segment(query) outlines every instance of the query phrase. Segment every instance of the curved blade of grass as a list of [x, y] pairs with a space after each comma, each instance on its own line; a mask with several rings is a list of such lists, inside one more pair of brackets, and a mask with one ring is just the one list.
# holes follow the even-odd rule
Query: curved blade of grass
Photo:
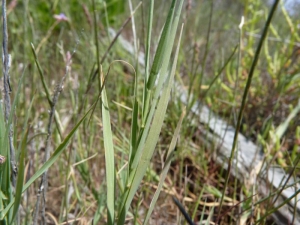
[[43, 71], [39, 63], [35, 49], [34, 45], [32, 44], [34, 43], [31, 43], [31, 47], [34, 57], [36, 65], [38, 69], [39, 73], [42, 83], [44, 89], [46, 94], [47, 99], [51, 107], [52, 103], [53, 105], [51, 98], [50, 92], [48, 87], [45, 81], [45, 79]]
[[[67, 136], [64, 140], [57, 148], [49, 159], [49, 160], [44, 163], [40, 169], [36, 171], [36, 172], [27, 182], [24, 186], [22, 192], [23, 193], [27, 190], [30, 185], [37, 179], [47, 170], [53, 165], [68, 145], [71, 139], [77, 130], [78, 128], [92, 110], [94, 106], [95, 102], [81, 119], [75, 126]], [[14, 203], [15, 201], [15, 199], [13, 199], [6, 207], [2, 212], [0, 220], [3, 219], [10, 209]]]
[[[45, 77], [42, 69], [39, 63], [36, 52], [35, 48], [32, 42], [31, 44], [31, 48], [34, 56], [35, 62], [39, 72], [40, 78], [42, 82], [42, 84], [46, 94], [46, 97], [50, 106], [51, 108], [53, 104], [53, 103], [49, 89], [45, 81]], [[58, 132], [60, 136], [61, 139], [62, 137], [62, 133], [60, 124], [61, 124], [57, 113], [55, 110], [55, 117], [54, 117]]]
[[208, 89], [205, 92], [203, 96], [207, 96], [208, 93], [211, 88], [217, 79], [219, 78], [223, 71], [231, 61], [233, 57], [234, 56], [237, 49], [238, 45], [236, 46], [235, 47], [231, 54], [228, 58], [224, 64], [218, 72], [217, 74], [214, 78], [209, 85]]
[[169, 170], [173, 153], [176, 146], [177, 141], [179, 136], [179, 134], [184, 116], [185, 116], [185, 108], [181, 116], [176, 128], [170, 145], [168, 150], [166, 162], [165, 163], [160, 177], [158, 186], [155, 192], [151, 202], [144, 221], [143, 224], [148, 224], [148, 221], [153, 211], [155, 205], [160, 193], [164, 183], [166, 177]]
[[114, 225], [114, 211], [115, 197], [114, 199], [115, 193], [115, 173], [114, 154], [113, 137], [111, 127], [110, 117], [108, 103], [106, 92], [106, 90], [104, 86], [104, 78], [102, 70], [102, 67], [100, 66], [99, 82], [100, 88], [99, 86], [99, 90], [101, 90], [101, 85], [103, 89], [101, 93], [102, 104], [101, 102], [102, 115], [103, 133], [105, 156], [106, 177], [107, 187], [107, 213], [108, 219], [107, 217], [108, 222], [106, 222], [110, 225]]
[[[107, 97], [105, 87], [105, 80], [103, 76], [102, 67], [102, 60], [100, 63], [100, 58], [99, 43], [96, 23], [97, 21], [95, 6], [95, 0], [93, 0], [94, 18], [95, 25], [94, 27], [95, 37], [95, 41], [97, 53], [97, 63], [98, 69], [94, 75], [98, 74], [99, 81], [98, 82], [99, 94], [101, 94], [101, 100], [102, 100], [101, 104], [102, 112], [103, 134], [104, 141], [105, 157], [106, 176], [107, 188], [107, 225], [114, 225], [114, 205], [115, 201], [114, 197], [115, 187], [115, 180], [114, 161], [114, 157], [113, 140], [111, 128]], [[111, 46], [115, 43], [112, 41]], [[106, 58], [107, 51], [104, 55]], [[114, 40], [116, 40], [117, 36]], [[96, 221], [98, 217], [97, 215]]]

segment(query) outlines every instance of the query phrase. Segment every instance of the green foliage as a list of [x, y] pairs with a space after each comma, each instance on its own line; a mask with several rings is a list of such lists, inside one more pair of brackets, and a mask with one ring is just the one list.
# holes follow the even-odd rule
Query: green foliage
[[[11, 174], [8, 135], [9, 130], [3, 115], [3, 103], [0, 101], [0, 155], [6, 157], [6, 162], [0, 165], [0, 219], [9, 224], [16, 224], [19, 212], [25, 208], [26, 217], [20, 217], [23, 224], [31, 224], [36, 195], [31, 189], [37, 189], [39, 178], [45, 171], [49, 171], [50, 188], [47, 200], [49, 220], [55, 219], [54, 223], [86, 223], [93, 219], [93, 224], [124, 224], [128, 219], [132, 223], [150, 224], [153, 211], [162, 218], [164, 209], [172, 215], [171, 222], [181, 223], [185, 219], [175, 212], [170, 195], [176, 196], [192, 219], [197, 222], [213, 221], [216, 210], [230, 222], [237, 221], [265, 223], [267, 217], [276, 209], [268, 202], [268, 198], [257, 200], [246, 184], [229, 175], [224, 183], [223, 169], [215, 159], [216, 152], [214, 143], [207, 147], [206, 138], [207, 133], [198, 129], [203, 126], [188, 109], [200, 100], [234, 126], [239, 121], [242, 133], [261, 144], [268, 155], [265, 163], [276, 163], [298, 175], [300, 129], [297, 117], [300, 108], [298, 104], [299, 88], [299, 49], [294, 45], [300, 42], [296, 19], [281, 5], [269, 27], [269, 32], [259, 57], [254, 55], [269, 10], [267, 3], [257, 0], [235, 2], [228, 0], [217, 3], [211, 1], [182, 1], [142, 1], [142, 7], [137, 7], [140, 1], [131, 0], [136, 9], [130, 12], [127, 0], [95, 0], [94, 5], [90, 2], [45, 0], [34, 2], [24, 1], [11, 10], [9, 16], [9, 29], [10, 51], [13, 59], [11, 69], [14, 103], [8, 125], [14, 122], [14, 140], [19, 171], [15, 190], [11, 187], [10, 178]], [[56, 107], [55, 124], [50, 140], [53, 151], [49, 160], [42, 164], [50, 105], [59, 79], [68, 72], [61, 98]], [[181, 103], [175, 91], [178, 85], [189, 92], [188, 103]], [[64, 12], [69, 21], [58, 21], [53, 16]], [[250, 69], [254, 56], [257, 61], [256, 70]], [[24, 77], [16, 89], [18, 77], [24, 70]], [[245, 24], [239, 28], [241, 14], [245, 16]], [[251, 70], [252, 81], [244, 90]], [[178, 24], [185, 22], [184, 29], [179, 32]], [[221, 198], [225, 198], [223, 209], [219, 208]], [[187, 112], [186, 117], [180, 117], [186, 106]], [[113, 34], [112, 27], [122, 33]], [[123, 22], [132, 16], [128, 23]], [[276, 195], [275, 190], [269, 198]], [[71, 62], [66, 59], [71, 56]]]

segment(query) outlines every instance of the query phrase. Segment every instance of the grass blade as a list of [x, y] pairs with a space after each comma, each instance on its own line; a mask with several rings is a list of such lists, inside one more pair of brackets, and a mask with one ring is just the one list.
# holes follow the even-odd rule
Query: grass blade
[[150, 205], [146, 215], [146, 217], [143, 224], [148, 224], [148, 220], [149, 220], [152, 213], [155, 205], [160, 193], [164, 183], [164, 181], [166, 177], [170, 167], [171, 163], [172, 156], [178, 139], [180, 130], [181, 128], [182, 122], [186, 112], [184, 111], [181, 116], [176, 128], [170, 145], [168, 150], [167, 157], [165, 164], [160, 177], [158, 187], [156, 190]]
[[[111, 127], [110, 117], [107, 96], [105, 87], [102, 88], [101, 96], [102, 102], [101, 101], [102, 116], [103, 130], [103, 134], [105, 154], [106, 179], [107, 185], [107, 206], [108, 224], [114, 225], [114, 220], [115, 188], [115, 171], [114, 154], [113, 137]], [[102, 67], [100, 67], [99, 84], [104, 85], [104, 78], [102, 70]], [[99, 90], [101, 90], [101, 86], [100, 85]]]
[[19, 158], [19, 164], [17, 181], [16, 185], [15, 202], [13, 211], [13, 215], [11, 223], [12, 224], [14, 217], [15, 217], [19, 207], [21, 201], [22, 193], [24, 178], [25, 171], [24, 162], [26, 154], [26, 148], [28, 133], [28, 128], [26, 132], [29, 115], [33, 104], [34, 98], [33, 98], [27, 111], [23, 128], [22, 140], [20, 145], [19, 148], [20, 155]]
[[22, 196], [22, 192], [24, 179], [25, 165], [24, 160], [25, 162], [26, 150], [26, 146], [28, 134], [28, 129], [22, 140], [21, 146], [21, 150], [19, 158], [18, 173], [17, 181], [16, 186], [16, 191], [14, 205], [12, 220], [11, 219], [10, 224], [13, 224], [13, 221], [18, 211]]
[[[148, 117], [148, 113], [149, 109], [151, 94], [154, 87], [154, 85], [158, 75], [161, 72], [162, 68], [166, 63], [165, 59], [169, 58], [167, 52], [167, 45], [170, 45], [171, 41], [169, 40], [170, 32], [172, 25], [176, 4], [177, 0], [173, 0], [168, 14], [166, 22], [163, 29], [155, 55], [153, 63], [151, 69], [150, 74], [147, 81], [147, 85], [144, 87], [146, 90], [144, 93], [143, 113], [143, 117], [142, 126], [143, 127]], [[158, 89], [160, 89], [158, 84], [157, 90]]]
[[45, 77], [42, 69], [39, 63], [35, 49], [35, 48], [33, 44], [34, 43], [31, 43], [31, 47], [34, 57], [36, 65], [38, 69], [39, 73], [42, 83], [44, 89], [46, 94], [47, 99], [51, 107], [52, 103], [53, 105], [51, 98], [50, 92], [48, 87], [45, 81]]
[[[150, 58], [151, 40], [152, 26], [153, 16], [154, 0], [150, 0], [149, 14], [148, 23], [148, 30], [146, 46], [145, 59], [145, 70], [144, 87], [148, 86], [147, 85], [147, 84], [149, 76], [149, 70]], [[142, 113], [143, 119], [141, 120], [145, 121], [146, 119], [146, 112], [148, 112], [149, 102], [146, 102], [147, 90], [148, 92], [147, 88], [144, 88], [143, 97], [143, 111]]]

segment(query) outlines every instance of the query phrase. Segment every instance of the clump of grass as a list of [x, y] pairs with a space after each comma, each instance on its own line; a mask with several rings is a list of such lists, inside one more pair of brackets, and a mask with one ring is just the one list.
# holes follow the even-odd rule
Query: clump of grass
[[[97, 62], [96, 64], [98, 68], [94, 74], [98, 73], [99, 81], [98, 89], [99, 95], [95, 102], [86, 112], [51, 155], [49, 150], [52, 136], [52, 126], [54, 119], [58, 128], [61, 123], [55, 111], [57, 100], [63, 86], [66, 76], [64, 76], [54, 94], [52, 99], [45, 77], [43, 70], [34, 47], [32, 47], [35, 60], [43, 87], [46, 94], [46, 99], [50, 106], [50, 114], [47, 132], [45, 160], [40, 167], [23, 186], [23, 181], [25, 172], [23, 160], [25, 156], [23, 152], [20, 156], [20, 167], [17, 192], [16, 198], [12, 195], [3, 206], [4, 210], [1, 215], [3, 219], [10, 223], [14, 223], [14, 217], [8, 217], [11, 211], [11, 207], [15, 205], [14, 212], [14, 216], [17, 211], [20, 201], [20, 196], [42, 175], [43, 175], [34, 212], [33, 220], [33, 224], [37, 224], [39, 220], [40, 196], [44, 201], [47, 197], [48, 169], [58, 161], [59, 157], [65, 150], [74, 135], [77, 131], [79, 127], [91, 112], [95, 114], [95, 108], [98, 102], [101, 103], [103, 135], [105, 154], [106, 185], [107, 195], [106, 194], [107, 215], [106, 219], [108, 224], [114, 224], [116, 219], [118, 224], [124, 224], [128, 211], [134, 196], [145, 174], [157, 142], [170, 96], [171, 89], [174, 78], [179, 47], [178, 45], [173, 63], [169, 65], [172, 49], [174, 42], [183, 1], [178, 2], [173, 0], [163, 31], [151, 70], [150, 75], [145, 78], [146, 82], [144, 87], [145, 99], [143, 114], [142, 127], [137, 123], [139, 117], [138, 94], [138, 85], [134, 87], [135, 97], [132, 120], [136, 122], [132, 123], [131, 132], [132, 136], [130, 144], [129, 160], [124, 166], [126, 173], [120, 171], [124, 179], [119, 180], [118, 194], [115, 187], [117, 173], [115, 169], [115, 157], [113, 136], [110, 119], [110, 114], [108, 98], [106, 94], [105, 81], [108, 78], [109, 70], [104, 78], [102, 67], [103, 59], [100, 63], [98, 35], [97, 32], [97, 17], [94, 12], [95, 37]], [[98, 209], [95, 213], [94, 218], [94, 223], [97, 223], [102, 215], [103, 206], [103, 202], [99, 196], [103, 196], [102, 190], [91, 187], [97, 200]], [[38, 49], [39, 51], [49, 38], [57, 22], [48, 29], [48, 33], [40, 43]], [[169, 154], [167, 165], [170, 163], [172, 150], [175, 146], [176, 140], [179, 134], [180, 124], [173, 139]], [[46, 224], [46, 202], [42, 202], [42, 207], [41, 222]], [[81, 174], [86, 182], [90, 182], [89, 176], [85, 177], [83, 169]], [[70, 63], [66, 67], [66, 75], [69, 73]], [[68, 203], [65, 199], [65, 207], [68, 211]], [[147, 216], [146, 223], [151, 213], [151, 209]], [[166, 176], [167, 166], [163, 176]], [[154, 84], [157, 79], [158, 83], [157, 86]], [[153, 10], [148, 13], [153, 15]], [[60, 130], [60, 138], [63, 138]], [[9, 170], [5, 174], [10, 175]], [[90, 119], [88, 124], [93, 122]], [[115, 205], [118, 199], [119, 204]], [[96, 9], [94, 1], [94, 10]], [[93, 80], [95, 76], [90, 77]], [[171, 69], [167, 70], [170, 65]], [[154, 199], [152, 208], [155, 203]], [[153, 20], [151, 16], [149, 20]], [[151, 36], [150, 32], [147, 36]], [[24, 148], [24, 141], [22, 145]]]
[[[248, 77], [248, 70], [255, 54], [254, 50], [260, 37], [256, 32], [262, 28], [266, 16], [264, 3], [255, 0], [246, 5], [236, 4], [234, 9], [226, 7], [226, 16], [223, 3], [186, 1], [186, 5], [181, 1], [163, 2], [159, 4], [143, 1], [141, 6], [134, 1], [129, 1], [128, 10], [124, 10], [125, 1], [116, 9], [121, 0], [77, 4], [70, 2], [52, 3], [40, 2], [35, 5], [25, 1], [23, 7], [10, 8], [9, 24], [9, 50], [13, 58], [11, 72], [12, 95], [15, 99], [9, 119], [0, 114], [1, 155], [6, 157], [0, 166], [1, 184], [0, 201], [1, 219], [9, 224], [42, 223], [123, 224], [128, 221], [141, 224], [155, 221], [178, 224], [186, 220], [181, 212], [186, 213], [189, 223], [218, 221], [223, 224], [255, 222], [266, 223], [268, 218], [277, 208], [273, 206], [272, 196], [279, 196], [283, 189], [272, 192], [268, 198], [260, 199], [255, 185], [238, 180], [216, 162], [216, 144], [206, 145], [207, 134], [199, 129], [199, 123], [189, 109], [200, 100], [232, 124], [241, 123], [241, 129], [237, 129], [253, 140], [261, 143], [265, 152], [273, 156], [265, 159], [268, 164], [277, 163], [285, 167], [291, 177], [297, 174], [298, 156], [298, 126], [295, 115], [300, 111], [297, 102], [298, 84], [297, 49], [292, 49], [299, 39], [293, 19], [281, 6], [280, 16], [275, 17], [253, 74], [252, 83], [249, 87], [247, 105], [242, 94]], [[15, 191], [11, 183], [9, 128], [13, 123], [15, 128], [13, 145], [17, 146], [16, 159], [19, 168]], [[42, 187], [37, 180], [47, 171], [50, 180], [42, 215], [35, 209], [37, 190]], [[175, 96], [177, 86], [186, 87], [189, 92], [189, 101], [183, 104]], [[53, 98], [58, 95], [55, 86], [65, 74], [64, 89], [54, 111]], [[119, 41], [123, 33], [133, 44], [133, 56]], [[72, 49], [72, 65], [65, 71], [67, 53], [63, 49]], [[177, 33], [181, 8], [183, 8], [184, 30]], [[64, 12], [68, 20], [56, 21], [50, 11], [57, 16]], [[245, 23], [242, 29], [237, 29], [241, 14], [235, 12], [243, 12]], [[31, 52], [30, 42], [39, 47], [37, 52]], [[25, 73], [18, 86], [16, 74]], [[119, 30], [114, 37], [110, 35], [112, 26]], [[43, 150], [50, 147], [52, 153], [49, 158]], [[145, 53], [145, 63], [141, 63], [141, 52]], [[176, 196], [178, 209], [170, 196]], [[284, 41], [288, 32], [291, 36], [289, 42]], [[187, 105], [187, 112], [185, 118], [182, 113]], [[43, 124], [51, 124], [50, 130]], [[33, 211], [37, 214], [34, 220]], [[46, 161], [42, 159], [45, 153]], [[245, 104], [241, 107], [242, 99]]]

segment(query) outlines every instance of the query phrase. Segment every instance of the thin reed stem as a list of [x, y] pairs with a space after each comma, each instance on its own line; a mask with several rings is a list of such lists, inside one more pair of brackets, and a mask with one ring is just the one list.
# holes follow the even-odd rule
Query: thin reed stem
[[242, 121], [243, 114], [246, 104], [248, 94], [250, 89], [251, 83], [254, 73], [259, 57], [264, 41], [267, 35], [270, 24], [277, 7], [279, 0], [275, 0], [268, 17], [263, 30], [261, 39], [259, 41], [255, 54], [250, 70], [243, 96], [241, 105], [238, 117], [237, 124], [235, 131], [235, 133], [230, 157], [228, 161], [228, 165], [225, 183], [219, 208], [218, 217], [219, 218], [221, 211], [222, 206], [224, 202], [224, 198], [226, 193], [226, 189], [228, 184], [231, 168], [231, 165], [235, 155], [237, 145], [238, 137]]

